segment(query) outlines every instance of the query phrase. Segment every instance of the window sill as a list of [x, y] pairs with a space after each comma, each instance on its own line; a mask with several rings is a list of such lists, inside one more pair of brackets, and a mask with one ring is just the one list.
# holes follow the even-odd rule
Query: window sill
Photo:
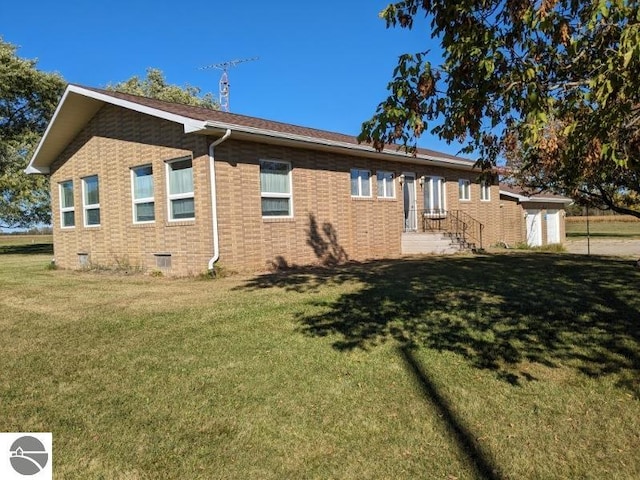
[[356, 201], [372, 201], [374, 200], [373, 197], [354, 196], [351, 196], [351, 200]]
[[295, 222], [295, 218], [293, 217], [262, 217], [263, 224], [264, 223], [291, 223]]
[[191, 226], [195, 225], [195, 219], [184, 219], [186, 220], [167, 221], [165, 224], [166, 227], [187, 226]]

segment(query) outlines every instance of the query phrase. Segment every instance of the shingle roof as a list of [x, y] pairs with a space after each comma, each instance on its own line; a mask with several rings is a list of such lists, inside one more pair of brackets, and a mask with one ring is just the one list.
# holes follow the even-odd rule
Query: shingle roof
[[570, 198], [552, 193], [546, 192], [541, 192], [536, 194], [532, 194], [524, 191], [522, 188], [505, 183], [500, 183], [499, 187], [500, 193], [510, 195], [516, 197], [520, 200], [527, 201], [545, 201], [569, 203], [572, 201]]
[[96, 88], [69, 84], [26, 170], [29, 173], [48, 173], [50, 166], [67, 145], [82, 129], [98, 110], [108, 103], [181, 124], [185, 133], [219, 135], [232, 130], [236, 138], [243, 138], [252, 141], [261, 141], [299, 145], [309, 148], [325, 149], [374, 158], [380, 156], [395, 161], [435, 165], [470, 170], [476, 165], [474, 161], [429, 149], [419, 148], [413, 155], [396, 145], [390, 145], [381, 152], [376, 152], [369, 144], [359, 144], [354, 136], [221, 111], [170, 102]]
[[[283, 133], [304, 136], [324, 140], [358, 144], [356, 137], [335, 132], [306, 127], [275, 121], [201, 107], [187, 105], [164, 101], [136, 95], [77, 85], [82, 88], [156, 109], [201, 121], [209, 121], [225, 123]], [[468, 159], [425, 148], [418, 148], [416, 154], [459, 161], [463, 160], [473, 163], [473, 161]], [[398, 150], [398, 145], [388, 145], [388, 150]]]

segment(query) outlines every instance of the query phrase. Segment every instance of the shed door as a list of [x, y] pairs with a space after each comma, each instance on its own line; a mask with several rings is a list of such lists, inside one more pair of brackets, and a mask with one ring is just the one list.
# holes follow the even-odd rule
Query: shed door
[[541, 214], [540, 210], [527, 210], [526, 224], [527, 236], [527, 244], [530, 246], [542, 246], [541, 223]]
[[560, 212], [557, 210], [547, 210], [547, 217], [546, 215], [547, 223], [547, 244], [555, 244], [560, 243]]

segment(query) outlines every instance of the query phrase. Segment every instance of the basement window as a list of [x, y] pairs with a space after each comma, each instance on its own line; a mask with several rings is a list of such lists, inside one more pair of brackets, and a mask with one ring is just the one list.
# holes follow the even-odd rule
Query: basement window
[[166, 269], [170, 269], [172, 265], [172, 257], [170, 253], [158, 253], [154, 254], [155, 258], [156, 266], [158, 268]]
[[87, 253], [78, 253], [78, 264], [82, 267], [84, 268], [89, 267], [89, 254]]

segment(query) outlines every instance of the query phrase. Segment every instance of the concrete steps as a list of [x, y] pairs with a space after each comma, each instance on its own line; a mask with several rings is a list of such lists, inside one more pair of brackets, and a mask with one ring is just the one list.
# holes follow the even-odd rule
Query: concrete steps
[[408, 255], [415, 254], [438, 254], [443, 255], [456, 253], [466, 250], [454, 239], [443, 233], [433, 232], [424, 233], [412, 232], [402, 233], [402, 239], [401, 248], [402, 254]]

